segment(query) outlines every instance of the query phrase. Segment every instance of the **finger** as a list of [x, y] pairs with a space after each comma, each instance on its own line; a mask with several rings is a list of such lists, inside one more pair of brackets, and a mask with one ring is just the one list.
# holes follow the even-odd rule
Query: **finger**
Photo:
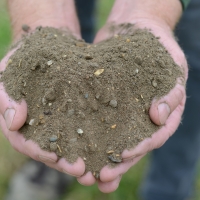
[[23, 136], [23, 135], [16, 131], [11, 131], [7, 130], [5, 122], [2, 116], [0, 116], [0, 126], [1, 124], [2, 131], [11, 144], [15, 150], [19, 152], [32, 158], [33, 159], [44, 163], [50, 167], [67, 174], [74, 176], [79, 177], [84, 174], [85, 170], [85, 166], [84, 161], [80, 158], [78, 158], [76, 162], [71, 164], [72, 163], [67, 162], [64, 158], [60, 159], [57, 163], [58, 158], [56, 154], [52, 152], [48, 152], [41, 149], [37, 144], [30, 140], [26, 140]]
[[77, 181], [81, 184], [86, 186], [90, 186], [96, 183], [96, 179], [94, 177], [91, 172], [88, 172], [82, 176], [78, 178], [77, 177]]
[[23, 99], [22, 101], [18, 103], [11, 99], [5, 91], [1, 82], [0, 87], [0, 114], [3, 116], [6, 123], [7, 129], [14, 131], [19, 130], [25, 122], [27, 117], [27, 105], [25, 101]]
[[167, 118], [166, 125], [161, 128], [156, 132], [153, 134], [151, 138], [147, 138], [138, 144], [134, 149], [128, 150], [124, 150], [122, 154], [122, 156], [123, 160], [127, 160], [131, 159], [140, 155], [142, 155], [156, 148], [158, 148], [163, 145], [168, 138], [174, 133], [180, 123], [182, 114], [184, 109], [184, 105], [185, 103], [186, 97], [184, 97], [178, 107], [173, 111], [168, 119]]
[[54, 163], [57, 161], [57, 157], [55, 153], [52, 153], [42, 150], [37, 144], [30, 140], [26, 140], [23, 136], [23, 135], [16, 131], [9, 131], [6, 126], [5, 122], [2, 116], [0, 114], [0, 125], [3, 133], [9, 141], [13, 148], [17, 151], [34, 159], [38, 161], [46, 162], [50, 162]]
[[46, 165], [59, 171], [68, 175], [74, 176], [75, 177], [79, 177], [83, 175], [85, 171], [85, 166], [84, 161], [80, 158], [79, 158], [73, 163], [69, 163], [65, 158], [61, 158], [57, 163], [45, 163]]
[[180, 84], [176, 84], [175, 88], [174, 88], [165, 96], [158, 100], [153, 100], [153, 102], [151, 106], [149, 111], [150, 117], [153, 122], [158, 125], [163, 125], [165, 124], [167, 119], [169, 116], [183, 100], [185, 96], [185, 90], [184, 86]]
[[127, 161], [124, 161], [115, 167], [113, 168], [108, 167], [110, 166], [106, 166], [101, 170], [100, 174], [100, 178], [101, 182], [110, 182], [116, 179], [120, 174], [124, 174], [134, 165], [146, 154], [139, 156], [131, 159]]
[[110, 193], [115, 191], [118, 187], [122, 177], [122, 175], [119, 175], [116, 179], [110, 182], [102, 183], [104, 182], [98, 181], [98, 187], [101, 192], [106, 193]]

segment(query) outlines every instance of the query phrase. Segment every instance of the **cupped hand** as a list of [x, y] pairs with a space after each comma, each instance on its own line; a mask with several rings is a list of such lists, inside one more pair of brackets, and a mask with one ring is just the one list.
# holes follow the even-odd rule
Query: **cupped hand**
[[[160, 38], [159, 40], [164, 46], [172, 57], [176, 64], [180, 66], [181, 70], [183, 71], [184, 77], [178, 78], [175, 87], [165, 96], [159, 99], [153, 99], [149, 112], [150, 117], [152, 121], [156, 124], [162, 127], [150, 137], [145, 139], [141, 142], [134, 148], [130, 150], [124, 150], [122, 154], [123, 162], [114, 168], [110, 168], [109, 166], [105, 166], [100, 173], [100, 179], [98, 182], [98, 186], [101, 191], [107, 193], [112, 192], [117, 189], [121, 179], [122, 175], [125, 173], [134, 165], [145, 155], [150, 151], [157, 148], [161, 147], [166, 141], [175, 131], [180, 123], [186, 99], [185, 85], [187, 78], [187, 70], [188, 72], [187, 63], [185, 57], [182, 51], [176, 41], [171, 30], [164, 24], [161, 21], [148, 18], [139, 18], [132, 20], [133, 29], [142, 29], [146, 28], [150, 30], [155, 36]], [[118, 32], [112, 33], [110, 31], [110, 26], [116, 26], [120, 25], [118, 24], [109, 23], [99, 31], [95, 39], [95, 43], [105, 40], [113, 36], [113, 34], [118, 34]], [[90, 173], [79, 178], [78, 179], [79, 182], [85, 185], [92, 185], [94, 182], [94, 178], [93, 180]], [[124, 31], [120, 29], [120, 34], [128, 34], [125, 29]], [[122, 23], [126, 22], [126, 20], [121, 22]], [[120, 23], [119, 19], [118, 23]]]
[[[2, 82], [0, 82], [0, 126], [3, 134], [8, 140], [14, 149], [21, 153], [30, 157], [33, 159], [44, 163], [50, 167], [62, 172], [69, 174], [73, 176], [78, 177], [82, 175], [85, 171], [85, 166], [84, 161], [79, 157], [76, 162], [72, 164], [68, 162], [63, 158], [59, 160], [55, 153], [42, 150], [37, 144], [30, 140], [26, 140], [23, 136], [18, 130], [22, 127], [26, 120], [27, 116], [27, 103], [23, 100], [19, 102], [15, 102], [14, 100], [10, 98], [6, 92]], [[11, 51], [4, 57], [0, 63], [0, 72], [4, 71], [9, 61], [10, 56], [14, 53], [16, 49]]]

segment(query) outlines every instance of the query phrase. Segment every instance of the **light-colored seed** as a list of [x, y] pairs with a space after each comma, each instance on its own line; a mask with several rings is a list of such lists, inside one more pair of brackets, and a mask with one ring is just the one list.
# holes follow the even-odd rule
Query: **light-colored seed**
[[50, 66], [53, 64], [53, 61], [51, 60], [47, 62], [47, 65]]
[[104, 72], [104, 69], [99, 69], [93, 74], [96, 76], [98, 76]]
[[114, 153], [114, 150], [109, 150], [111, 151], [107, 151], [107, 154], [111, 154]]
[[62, 153], [62, 151], [59, 145], [57, 143], [58, 150], [59, 148], [60, 153]]
[[115, 124], [110, 127], [113, 129], [115, 129], [117, 125]]
[[110, 106], [115, 108], [116, 106], [117, 108], [117, 101], [115, 100], [111, 100], [109, 103]]
[[35, 122], [35, 119], [31, 119], [29, 123], [29, 125], [33, 126]]

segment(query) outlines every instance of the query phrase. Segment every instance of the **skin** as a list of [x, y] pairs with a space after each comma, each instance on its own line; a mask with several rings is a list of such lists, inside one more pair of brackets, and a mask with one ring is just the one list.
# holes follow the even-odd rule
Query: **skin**
[[[111, 24], [115, 26], [119, 24], [126, 23], [134, 24], [134, 28], [149, 28], [154, 35], [160, 37], [160, 41], [165, 47], [171, 55], [174, 60], [181, 68], [184, 74], [184, 78], [177, 79], [177, 84], [166, 96], [159, 99], [154, 99], [149, 112], [150, 117], [153, 122], [163, 127], [153, 134], [151, 138], [147, 138], [140, 143], [134, 149], [126, 150], [122, 153], [123, 161], [117, 167], [112, 169], [106, 166], [100, 171], [100, 180], [96, 181], [91, 172], [84, 174], [85, 168], [84, 161], [80, 158], [73, 164], [68, 163], [64, 158], [58, 160], [57, 156], [53, 153], [46, 152], [40, 149], [39, 146], [31, 141], [26, 141], [21, 134], [17, 131], [24, 123], [26, 119], [27, 107], [25, 100], [19, 104], [10, 99], [6, 93], [2, 84], [0, 86], [0, 125], [5, 136], [16, 150], [59, 171], [75, 176], [80, 184], [89, 186], [97, 182], [100, 192], [109, 193], [117, 189], [123, 174], [125, 173], [143, 157], [148, 152], [163, 145], [168, 138], [173, 134], [179, 125], [184, 108], [186, 98], [185, 89], [185, 84], [187, 77], [187, 63], [184, 55], [173, 36], [173, 31], [182, 13], [182, 8], [179, 0], [171, 0], [165, 1], [159, 0], [155, 1], [149, 0], [116, 0], [106, 24], [97, 34], [94, 42], [97, 43], [113, 36], [109, 29]], [[28, 23], [32, 30], [39, 25], [44, 26], [51, 26], [57, 28], [67, 28], [75, 37], [80, 38], [80, 29], [76, 14], [73, 0], [61, 0], [57, 1], [49, 0], [28, 0], [25, 5], [23, 0], [16, 1], [10, 0], [8, 3], [13, 31], [13, 42], [18, 41], [21, 37], [22, 33], [21, 26]], [[10, 56], [14, 52], [9, 52], [0, 63], [0, 71], [5, 70], [6, 64]]]

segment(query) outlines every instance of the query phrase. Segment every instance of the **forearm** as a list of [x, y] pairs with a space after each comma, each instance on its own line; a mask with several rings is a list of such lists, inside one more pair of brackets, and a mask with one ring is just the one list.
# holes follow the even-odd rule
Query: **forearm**
[[75, 35], [80, 38], [80, 33], [78, 21], [76, 14], [75, 6], [73, 0], [58, 0], [60, 1], [51, 0], [8, 0], [8, 7], [10, 15], [12, 28], [13, 32], [13, 39], [14, 41], [18, 40], [21, 36], [22, 32], [22, 24], [26, 24], [31, 27], [31, 30], [34, 30], [38, 26], [51, 26], [57, 28], [62, 28], [64, 27], [68, 29]]
[[112, 9], [111, 15], [109, 17], [108, 22], [114, 22], [120, 23], [133, 22], [133, 23], [139, 19], [147, 19], [156, 21], [161, 24], [162, 24], [167, 27], [168, 27], [172, 30], [174, 29], [176, 25], [179, 20], [182, 13], [182, 6], [179, 0], [166, 0], [168, 1], [162, 0], [116, 0], [114, 5]]

